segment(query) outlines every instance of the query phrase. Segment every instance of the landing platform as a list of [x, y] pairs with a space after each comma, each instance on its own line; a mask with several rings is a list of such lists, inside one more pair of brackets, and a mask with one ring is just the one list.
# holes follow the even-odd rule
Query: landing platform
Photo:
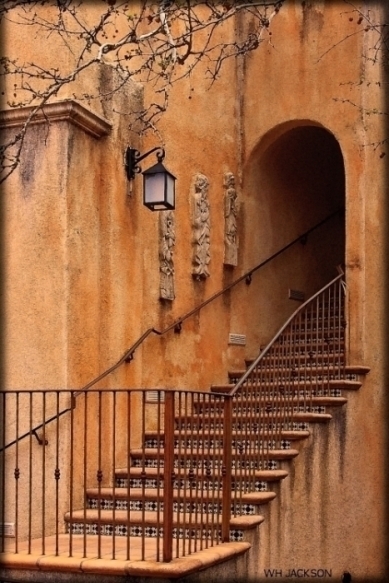
[[[178, 580], [191, 574], [211, 568], [244, 555], [252, 546], [247, 542], [233, 542], [223, 543], [207, 549], [199, 550], [187, 556], [173, 559], [170, 563], [157, 562], [157, 550], [155, 540], [144, 541], [142, 550], [142, 539], [134, 537], [129, 538], [130, 551], [129, 560], [127, 550], [128, 546], [127, 537], [116, 537], [114, 547], [112, 537], [106, 536], [100, 537], [100, 554], [98, 547], [98, 536], [72, 535], [72, 556], [69, 556], [69, 535], [61, 534], [58, 539], [54, 536], [46, 538], [44, 542], [44, 555], [42, 551], [42, 539], [32, 540], [30, 553], [26, 543], [20, 543], [18, 553], [14, 553], [14, 540], [6, 541], [5, 552], [0, 553], [0, 583], [10, 582], [57, 583], [100, 583], [104, 582], [115, 583], [126, 583], [144, 580], [149, 583], [161, 580]], [[160, 541], [159, 553], [162, 557], [162, 541]], [[182, 553], [182, 541], [178, 542]], [[142, 553], [146, 560], [141, 560]]]

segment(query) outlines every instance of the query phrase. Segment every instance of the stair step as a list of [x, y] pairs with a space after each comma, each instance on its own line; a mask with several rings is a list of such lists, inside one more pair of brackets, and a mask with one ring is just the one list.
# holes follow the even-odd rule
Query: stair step
[[[66, 528], [74, 534], [93, 534], [110, 535], [114, 533], [118, 536], [144, 536], [149, 539], [163, 536], [163, 513], [136, 511], [123, 511], [117, 510], [113, 512], [109, 510], [87, 509], [65, 513]], [[212, 538], [221, 538], [220, 528], [221, 516], [206, 514], [204, 521], [196, 514], [173, 513], [173, 539], [188, 537], [205, 539]], [[254, 528], [263, 522], [264, 517], [260, 515], [246, 515], [242, 516], [235, 516], [230, 519], [230, 540], [243, 540], [244, 531]]]
[[[303, 396], [312, 393], [312, 396], [341, 396], [341, 393], [328, 394], [330, 381], [338, 381], [345, 380], [356, 381], [356, 378], [342, 379], [333, 375], [329, 376], [316, 375], [309, 375], [308, 370], [306, 375], [290, 375], [289, 377], [278, 375], [273, 378], [269, 378], [264, 377], [256, 379], [254, 375], [245, 378], [242, 382], [244, 393], [252, 391], [258, 394], [258, 391], [274, 391], [278, 392], [279, 388], [296, 396], [300, 395]], [[232, 391], [238, 382], [242, 380], [241, 376], [238, 378], [231, 378], [225, 383], [211, 386], [211, 392], [225, 395], [229, 394], [228, 391]]]
[[334, 379], [329, 381], [329, 385], [331, 389], [346, 390], [356, 390], [360, 389], [362, 385], [362, 381], [355, 380], [341, 379]]
[[321, 423], [325, 423], [331, 420], [333, 415], [329, 414], [324, 414], [305, 412], [294, 413], [294, 418], [297, 419], [304, 421], [310, 422]]
[[[277, 346], [290, 345], [294, 346], [303, 344], [307, 342], [314, 342], [318, 341], [323, 343], [330, 344], [345, 343], [345, 336], [343, 331], [339, 332], [333, 328], [329, 328], [327, 327], [318, 329], [307, 329], [303, 328], [299, 331], [295, 330], [284, 331], [281, 337], [274, 342], [272, 346]], [[263, 351], [264, 346], [260, 347]]]
[[[163, 489], [129, 488], [117, 488], [91, 488], [87, 490], [87, 507], [91, 509], [112, 510], [128, 510], [133, 511], [162, 512], [164, 507]], [[172, 496], [174, 512], [184, 512], [202, 514], [222, 512], [222, 491], [205, 491], [197, 484], [195, 488], [174, 490]], [[258, 506], [270, 503], [277, 495], [271, 491], [265, 491], [239, 495], [239, 500], [231, 504], [231, 510], [240, 515], [251, 515], [258, 514]]]
[[[261, 410], [269, 404], [281, 407], [284, 405], [290, 406], [308, 402], [312, 406], [341, 406], [347, 403], [347, 398], [343, 397], [319, 396], [303, 395], [293, 396], [283, 395], [280, 389], [277, 396], [262, 394], [256, 397], [248, 397], [243, 400], [234, 399], [233, 404], [233, 411], [245, 407], [248, 411], [252, 410], [256, 411]], [[194, 413], [203, 414], [210, 411], [222, 411], [224, 404], [219, 402], [207, 402], [205, 403], [196, 403], [194, 409]], [[233, 385], [225, 385], [225, 388], [229, 386], [233, 388]]]
[[[115, 470], [115, 480], [121, 480], [124, 485], [120, 487], [126, 487], [125, 480], [133, 478], [140, 480], [144, 474], [145, 479], [153, 479], [156, 483], [155, 487], [157, 487], [157, 482], [164, 478], [164, 470], [162, 467], [156, 468], [144, 468], [132, 466], [128, 468], [119, 468]], [[262, 469], [252, 472], [253, 478], [259, 483], [273, 482], [282, 480], [288, 476], [288, 472], [283, 469]], [[187, 470], [179, 468], [176, 472], [177, 478], [187, 479]], [[234, 480], [236, 475], [240, 480], [241, 476], [241, 472], [232, 468], [232, 479]], [[206, 473], [201, 471], [196, 473], [197, 478], [201, 477], [206, 478]]]
[[[240, 432], [244, 434], [248, 431], [258, 432], [261, 428], [266, 430], [275, 430], [280, 431], [286, 428], [290, 429], [305, 419], [300, 415], [303, 413], [314, 420], [317, 415], [319, 421], [323, 415], [326, 415], [325, 406], [319, 406], [312, 407], [306, 406], [300, 406], [298, 407], [284, 407], [277, 410], [273, 408], [269, 412], [265, 412], [265, 407], [262, 413], [254, 418], [250, 418], [250, 416], [232, 415], [232, 429]], [[223, 421], [212, 415], [204, 415], [200, 416], [187, 416], [180, 419], [182, 431], [197, 431], [200, 435], [205, 430], [223, 430]], [[332, 418], [330, 414], [328, 418]]]
[[[315, 366], [306, 364], [306, 366], [295, 366], [296, 363], [292, 362], [288, 363], [288, 366], [270, 367], [266, 361], [260, 361], [256, 366], [254, 370], [250, 373], [250, 377], [257, 377], [269, 379], [269, 383], [274, 378], [278, 383], [282, 377], [286, 380], [296, 380], [297, 378], [314, 377], [322, 376], [324, 381], [329, 377], [333, 377], [338, 378], [347, 376], [351, 376], [351, 373], [345, 373], [342, 371], [343, 365], [343, 361], [333, 362], [329, 365]], [[245, 374], [247, 370], [232, 371]]]
[[[188, 450], [179, 450], [175, 449], [174, 452], [175, 459], [179, 457], [179, 461], [193, 469], [194, 460], [196, 459], [201, 468], [204, 458], [210, 463], [218, 461], [219, 465], [223, 458], [223, 450], [216, 450], [205, 452], [202, 449], [198, 450], [186, 449]], [[156, 462], [163, 465], [163, 450], [153, 449], [133, 449], [130, 453], [134, 468], [142, 462], [142, 466], [147, 467], [148, 462]], [[298, 450], [292, 449], [269, 449], [267, 452], [267, 458], [275, 460], [286, 459], [290, 459], [298, 455]], [[256, 460], [258, 456], [258, 452], [249, 452], [245, 454], [245, 458], [252, 458]]]
[[370, 367], [365, 366], [361, 365], [347, 365], [345, 368], [346, 374], [357, 375], [365, 376], [366, 375], [370, 372]]
[[290, 365], [299, 365], [309, 367], [313, 363], [317, 362], [324, 363], [322, 366], [331, 366], [333, 363], [344, 362], [344, 352], [340, 351], [337, 346], [335, 351], [318, 352], [316, 347], [312, 345], [312, 349], [308, 351], [297, 351], [293, 352], [284, 350], [280, 347], [276, 350], [271, 350], [262, 357], [262, 363], [266, 363], [267, 366], [271, 365], [275, 362], [276, 364], [281, 362]]
[[[177, 429], [174, 433], [175, 437], [175, 447], [198, 448], [203, 448], [205, 449], [223, 447], [224, 432], [219, 430], [206, 430], [201, 432], [201, 435], [182, 435]], [[264, 439], [269, 438], [274, 439], [274, 431], [262, 429], [255, 434], [242, 436], [240, 432], [232, 431], [232, 440], [233, 448], [236, 440], [242, 440], [258, 442], [258, 437]], [[310, 436], [310, 430], [284, 430], [277, 433], [277, 440], [293, 441], [302, 440]], [[164, 443], [164, 435], [157, 432], [157, 431], [145, 433], [144, 444], [145, 448], [152, 448], [163, 447]]]

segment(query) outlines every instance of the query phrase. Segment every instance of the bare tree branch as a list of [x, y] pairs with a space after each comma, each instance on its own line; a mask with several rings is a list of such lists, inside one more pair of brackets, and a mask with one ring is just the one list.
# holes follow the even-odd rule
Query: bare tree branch
[[[5, 54], [0, 57], [0, 78], [7, 94], [6, 104], [10, 109], [30, 105], [34, 106], [25, 124], [12, 138], [0, 145], [0, 182], [4, 181], [17, 167], [27, 129], [36, 113], [54, 97], [60, 97], [64, 87], [74, 86], [74, 97], [78, 100], [104, 99], [112, 92], [91, 94], [80, 89], [80, 76], [93, 65], [103, 63], [115, 68], [120, 80], [117, 90], [131, 80], [153, 83], [155, 97], [136, 117], [136, 121], [141, 123], [141, 131], [155, 130], [157, 122], [168, 106], [170, 89], [173, 84], [189, 76], [200, 63], [205, 62], [210, 84], [217, 79], [226, 60], [256, 50], [260, 45], [273, 17], [279, 12], [284, 0], [225, 0], [215, 1], [167, 0], [140, 0], [138, 10], [134, 12], [135, 3], [121, 0], [104, 0], [98, 10], [88, 8], [88, 3], [82, 0], [3, 0], [0, 5], [0, 24], [27, 28], [29, 35], [35, 34], [40, 43], [54, 42], [63, 49], [64, 59], [55, 67], [32, 54], [28, 63], [21, 56], [12, 54], [12, 43], [8, 46]], [[254, 27], [244, 38], [224, 40], [218, 33], [222, 25], [243, 11], [249, 13]], [[10, 79], [14, 84], [10, 90]]]

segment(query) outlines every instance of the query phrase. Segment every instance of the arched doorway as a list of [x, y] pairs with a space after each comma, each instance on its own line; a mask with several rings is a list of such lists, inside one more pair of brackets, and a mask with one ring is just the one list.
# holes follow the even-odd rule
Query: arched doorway
[[[246, 167], [243, 181], [245, 234], [244, 238], [245, 254], [251, 265], [256, 263], [258, 257], [265, 259], [323, 221], [322, 225], [309, 234], [308, 238], [290, 248], [265, 267], [258, 282], [257, 297], [260, 302], [262, 323], [269, 329], [273, 327], [268, 320], [277, 325], [297, 306], [289, 301], [288, 295], [289, 289], [302, 291], [307, 298], [337, 275], [336, 266], [345, 263], [345, 175], [343, 157], [339, 144], [333, 134], [321, 126], [299, 121], [279, 126], [265, 135], [253, 152]], [[267, 313], [264, 322], [264, 307]]]

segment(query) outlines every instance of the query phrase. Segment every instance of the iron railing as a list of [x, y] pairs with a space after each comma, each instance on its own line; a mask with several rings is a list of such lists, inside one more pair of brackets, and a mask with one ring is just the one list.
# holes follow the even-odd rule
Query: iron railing
[[[334, 383], [344, 376], [344, 282], [341, 274], [297, 310], [228, 393], [154, 390], [152, 400], [148, 391], [127, 389], [47, 390], [43, 391], [9, 390], [0, 393], [2, 435], [0, 456], [1, 490], [0, 523], [14, 525], [14, 538], [2, 538], [1, 551], [118, 559], [168, 561], [229, 540], [231, 516], [238, 516], [250, 493], [256, 492], [266, 473], [273, 470], [284, 439], [304, 421], [321, 414], [322, 405], [332, 399]], [[35, 427], [41, 427], [40, 446], [33, 436]], [[21, 433], [29, 436], [23, 440], [17, 439]], [[6, 443], [14, 443], [14, 448], [6, 448]], [[68, 410], [69, 415], [61, 416], [62, 410]]]
[[[192, 434], [197, 423], [194, 412], [215, 402], [225, 403], [225, 396], [215, 394], [183, 391], [157, 391], [152, 402], [148, 402], [146, 390], [109, 389], [78, 392], [77, 407], [70, 407], [69, 417], [60, 417], [61, 402], [74, 402], [76, 392], [59, 390], [32, 391], [14, 390], [0, 393], [2, 411], [12, 413], [3, 427], [2, 441], [11, 440], [23, 424], [33, 425], [41, 418], [42, 443], [50, 443], [41, 448], [31, 433], [26, 441], [15, 440], [14, 451], [4, 449], [0, 455], [1, 493], [0, 523], [14, 526], [14, 538], [1, 537], [1, 551], [55, 556], [108, 558], [115, 559], [168, 561], [228, 540], [230, 514], [221, 507], [229, 495], [228, 448], [212, 449], [207, 446], [208, 430], [197, 425], [194, 440]], [[224, 406], [214, 420], [219, 425], [223, 424]], [[44, 422], [48, 411], [57, 415], [56, 421]]]
[[263, 471], [274, 469], [277, 463], [277, 459], [289, 433], [302, 428], [304, 423], [313, 420], [324, 413], [326, 404], [331, 404], [331, 398], [339, 396], [339, 389], [332, 389], [345, 374], [345, 283], [341, 272], [337, 277], [296, 310], [236, 383], [229, 395], [233, 398], [234, 425], [239, 434], [239, 442], [233, 451], [233, 464], [240, 469], [237, 475], [237, 487], [234, 492], [234, 503], [236, 509], [243, 493], [255, 491], [255, 485]]

